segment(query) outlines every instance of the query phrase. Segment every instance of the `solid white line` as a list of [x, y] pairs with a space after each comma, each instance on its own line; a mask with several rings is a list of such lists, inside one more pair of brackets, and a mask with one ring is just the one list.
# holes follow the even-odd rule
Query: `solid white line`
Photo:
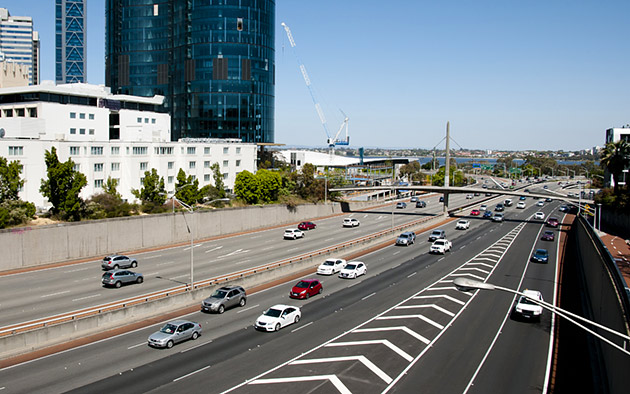
[[259, 304], [256, 304], [256, 305], [240, 310], [236, 312], [237, 314], [254, 308], [259, 307]]
[[312, 321], [299, 327], [292, 330], [291, 332], [295, 332], [312, 324], [313, 323]]
[[175, 379], [172, 381], [175, 382], [185, 378], [202, 371], [211, 367], [210, 365], [207, 366], [202, 368], [198, 370], [192, 372], [188, 374]]
[[419, 315], [401, 315], [387, 316], [383, 316], [376, 319], [379, 320], [387, 320], [406, 319], [415, 318], [420, 319], [437, 328], [441, 330], [445, 327], [444, 326], [422, 315], [418, 314]]
[[330, 343], [325, 346], [328, 347], [351, 346], [371, 345], [376, 344], [380, 344], [386, 346], [396, 353], [409, 362], [414, 359], [410, 355], [398, 347], [387, 340], [367, 340], [365, 341], [356, 341], [340, 342]]
[[99, 297], [102, 295], [100, 294], [96, 294], [94, 295], [88, 296], [75, 299], [71, 300], [74, 302], [76, 301], [92, 298]]
[[461, 305], [465, 305], [465, 302], [457, 299], [453, 297], [446, 295], [428, 295], [426, 296], [417, 296], [412, 298], [415, 299], [434, 298], [444, 298], [454, 302]]
[[43, 295], [39, 298], [44, 298], [48, 297], [55, 296], [71, 292], [69, 291], [70, 290], [66, 291], [55, 293], [44, 295]]
[[455, 314], [437, 305], [433, 304], [429, 304], [425, 305], [406, 305], [397, 307], [396, 309], [405, 309], [424, 308], [433, 308], [450, 316], [454, 316]]
[[288, 364], [291, 365], [319, 363], [340, 362], [345, 361], [358, 361], [360, 362], [388, 384], [392, 381], [392, 378], [390, 377], [383, 371], [372, 362], [364, 356], [347, 356], [326, 358], [314, 359], [309, 359], [297, 360]]
[[148, 342], [144, 342], [134, 345], [131, 346], [127, 348], [129, 350], [137, 347], [144, 346], [142, 345], [148, 346], [147, 343]]
[[376, 294], [375, 292], [373, 293], [372, 293], [362, 298], [362, 300], [364, 300]]
[[385, 327], [371, 328], [359, 329], [352, 331], [353, 333], [362, 332], [374, 332], [391, 331], [398, 330], [403, 331], [407, 333], [425, 344], [429, 344], [430, 340], [412, 330], [405, 326], [394, 326], [392, 327]]

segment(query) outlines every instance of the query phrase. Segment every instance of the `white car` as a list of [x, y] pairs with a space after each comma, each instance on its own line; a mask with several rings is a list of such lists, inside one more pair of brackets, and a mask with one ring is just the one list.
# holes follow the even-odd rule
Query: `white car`
[[343, 259], [330, 258], [330, 259], [325, 260], [325, 262], [320, 265], [317, 270], [317, 274], [324, 275], [332, 275], [335, 273], [337, 273], [346, 266], [347, 262]]
[[446, 252], [451, 250], [452, 246], [452, 242], [445, 239], [439, 239], [435, 241], [434, 241], [430, 248], [429, 254], [430, 253], [445, 254]]
[[543, 308], [541, 305], [535, 303], [532, 299], [539, 301], [543, 301], [542, 295], [540, 291], [534, 290], [524, 290], [523, 292], [524, 296], [521, 296], [518, 301], [514, 308], [515, 315], [528, 319], [534, 319], [539, 320], [542, 314]]
[[518, 202], [516, 207], [518, 208], [516, 209], [525, 209], [526, 207], [526, 203], [521, 201], [519, 202]]
[[467, 194], [466, 197], [466, 199], [473, 199], [473, 194]]
[[545, 218], [545, 214], [542, 212], [536, 212], [534, 216], [535, 219], [538, 219], [543, 220]]
[[343, 221], [343, 227], [355, 227], [360, 225], [360, 223], [357, 219], [353, 218], [345, 218]]
[[503, 214], [499, 212], [495, 212], [492, 218], [492, 221], [495, 222], [503, 222], [504, 218], [504, 216]]
[[456, 229], [459, 229], [464, 230], [468, 229], [470, 225], [470, 221], [468, 220], [459, 220], [456, 225]]
[[277, 331], [284, 327], [299, 321], [301, 317], [301, 312], [299, 307], [280, 304], [271, 307], [255, 320], [254, 328], [265, 331]]
[[304, 232], [298, 229], [286, 229], [284, 233], [284, 239], [292, 239], [303, 238], [304, 236]]
[[367, 274], [367, 266], [362, 262], [356, 261], [352, 261], [347, 263], [345, 267], [339, 272], [339, 278], [348, 278], [352, 279], [356, 278], [361, 275]]
[[538, 201], [536, 205], [540, 207], [544, 206], [544, 202], [541, 200], [539, 201]]
[[484, 211], [487, 210], [487, 206], [486, 204], [482, 204], [480, 207], [480, 211]]

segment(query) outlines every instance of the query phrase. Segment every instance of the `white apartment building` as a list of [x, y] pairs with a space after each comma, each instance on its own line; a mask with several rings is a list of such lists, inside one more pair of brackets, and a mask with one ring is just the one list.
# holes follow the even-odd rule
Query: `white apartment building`
[[[630, 125], [623, 125], [625, 126], [611, 128], [606, 130], [606, 138], [605, 142], [608, 143], [617, 142], [621, 140], [625, 140], [626, 142], [630, 143]], [[630, 180], [629, 171], [630, 173], [630, 168], [624, 168], [621, 179], [619, 181], [619, 185], [626, 185], [628, 180]], [[606, 178], [604, 183], [608, 186], [613, 187], [614, 185], [614, 180], [611, 173], [610, 175], [606, 169], [605, 174]]]
[[85, 174], [88, 184], [82, 189], [81, 198], [87, 198], [102, 191], [102, 187], [109, 177], [118, 181], [117, 191], [128, 201], [136, 201], [130, 190], [141, 188], [145, 171], [155, 168], [164, 181], [169, 194], [173, 194], [179, 169], [199, 180], [200, 187], [214, 183], [211, 167], [214, 162], [219, 164], [226, 188], [233, 189], [236, 176], [242, 170], [256, 171], [257, 146], [232, 139], [185, 139], [175, 142], [170, 141], [170, 115], [163, 112], [163, 96], [145, 97], [113, 95], [108, 87], [83, 84], [54, 85], [50, 80], [44, 84], [0, 89], [0, 155], [11, 161], [18, 160], [23, 167], [22, 176], [26, 181], [20, 196], [23, 200], [33, 202], [37, 207], [47, 208], [51, 205], [39, 192], [42, 179], [46, 178], [45, 152], [55, 146], [60, 162], [71, 158], [77, 170]]

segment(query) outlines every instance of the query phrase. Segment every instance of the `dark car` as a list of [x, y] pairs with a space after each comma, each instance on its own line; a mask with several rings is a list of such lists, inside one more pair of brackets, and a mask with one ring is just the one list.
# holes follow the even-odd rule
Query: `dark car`
[[531, 258], [531, 261], [534, 262], [544, 263], [548, 263], [548, 251], [545, 249], [536, 249], [534, 253]]
[[559, 222], [557, 218], [553, 217], [549, 217], [547, 221], [547, 226], [556, 228], [559, 226]]
[[444, 202], [444, 196], [440, 196], [439, 201], [440, 202]]
[[497, 212], [501, 212], [504, 211], [504, 205], [500, 203], [498, 204], [497, 204], [494, 210]]
[[485, 210], [483, 214], [483, 218], [492, 218], [493, 214], [493, 212], [489, 210]]
[[245, 290], [240, 286], [227, 286], [215, 290], [213, 294], [202, 301], [201, 310], [205, 312], [215, 312], [221, 314], [228, 308], [238, 306], [245, 307], [247, 298]]
[[480, 196], [480, 193], [479, 192], [475, 192], [474, 195], [475, 197]]
[[522, 200], [526, 200], [526, 197], [525, 196], [521, 196], [520, 195], [519, 200], [524, 201]]
[[555, 237], [555, 235], [553, 231], [545, 231], [543, 234], [541, 239], [545, 241], [554, 241]]
[[102, 284], [105, 286], [111, 286], [119, 288], [124, 284], [135, 283], [139, 284], [143, 282], [143, 275], [141, 274], [126, 270], [119, 269], [117, 270], [112, 270], [105, 272], [102, 276]]
[[416, 208], [425, 208], [426, 206], [426, 202], [422, 200], [416, 202]]
[[320, 294], [323, 290], [322, 284], [319, 280], [315, 279], [303, 279], [298, 282], [295, 286], [293, 286], [289, 294], [291, 298], [303, 299], [307, 299], [314, 295]]
[[314, 229], [316, 228], [316, 224], [312, 222], [302, 222], [298, 225], [298, 229], [303, 231], [308, 230]]

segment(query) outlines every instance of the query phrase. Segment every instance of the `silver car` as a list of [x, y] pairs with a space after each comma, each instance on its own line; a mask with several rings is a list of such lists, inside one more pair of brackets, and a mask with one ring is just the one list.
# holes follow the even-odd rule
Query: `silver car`
[[124, 268], [135, 268], [138, 264], [136, 260], [126, 256], [122, 255], [111, 255], [103, 258], [102, 264], [102, 268], [106, 270]]
[[143, 275], [140, 273], [138, 273], [127, 270], [117, 269], [119, 270], [113, 270], [106, 272], [102, 275], [102, 284], [105, 286], [113, 286], [119, 289], [123, 284], [136, 283], [143, 283]]
[[182, 320], [177, 320], [165, 324], [159, 331], [149, 336], [148, 341], [149, 346], [161, 348], [172, 348], [174, 344], [190, 339], [195, 340], [202, 334], [202, 328], [199, 323]]
[[233, 286], [231, 287], [223, 287], [217, 290], [209, 297], [203, 300], [202, 303], [201, 310], [205, 312], [215, 312], [221, 314], [228, 308], [233, 307], [238, 305], [242, 307], [246, 305], [246, 299], [247, 299], [245, 290], [239, 286]]
[[414, 243], [416, 237], [414, 232], [405, 232], [401, 234], [400, 234], [396, 241], [396, 245], [401, 245], [408, 246]]

